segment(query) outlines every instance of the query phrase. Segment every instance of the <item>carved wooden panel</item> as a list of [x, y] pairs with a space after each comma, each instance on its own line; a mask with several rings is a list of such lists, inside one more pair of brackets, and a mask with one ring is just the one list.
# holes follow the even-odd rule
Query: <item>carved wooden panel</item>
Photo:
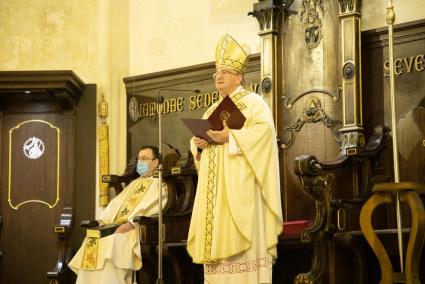
[[4, 221], [1, 237], [1, 247], [3, 255], [1, 264], [2, 274], [2, 283], [28, 283], [29, 279], [34, 283], [46, 283], [46, 272], [52, 269], [57, 257], [57, 237], [52, 228], [58, 221], [62, 208], [66, 205], [72, 205], [74, 182], [74, 171], [73, 167], [74, 135], [74, 117], [51, 114], [6, 114], [3, 119], [2, 138], [3, 149], [2, 170], [2, 193], [1, 198], [2, 214]]
[[[400, 167], [400, 181], [425, 182], [423, 171], [420, 175], [417, 171], [424, 168], [425, 160], [420, 158], [425, 154], [425, 147], [421, 146], [425, 137], [421, 115], [421, 108], [425, 107], [425, 20], [394, 26], [394, 48], [396, 115], [397, 125], [401, 132], [398, 136], [398, 140]], [[389, 80], [388, 45], [387, 28], [364, 32], [362, 37], [363, 47], [363, 108], [365, 128], [370, 133], [375, 125], [380, 124], [391, 127], [390, 95], [389, 88]]]
[[[80, 246], [84, 231], [77, 229], [73, 231], [74, 224], [81, 220], [94, 217], [95, 192], [96, 138], [96, 86], [91, 84], [88, 88], [73, 71], [67, 70], [57, 71], [0, 71], [0, 176], [1, 180], [0, 215], [3, 225], [0, 229], [0, 250], [2, 254], [0, 265], [0, 283], [48, 283], [47, 274], [62, 283], [66, 283], [70, 275], [66, 265], [66, 258], [72, 255], [71, 247]], [[53, 227], [63, 221], [58, 228], [63, 230], [54, 231]]]
[[[293, 170], [295, 157], [304, 154], [315, 155], [319, 160], [326, 161], [334, 160], [338, 155], [340, 146], [338, 140], [337, 130], [341, 127], [342, 115], [341, 111], [342, 107], [339, 91], [338, 54], [339, 49], [338, 28], [338, 3], [334, 1], [311, 1], [315, 7], [305, 7], [306, 1], [295, 1], [290, 9], [298, 12], [286, 16], [282, 28], [282, 45], [284, 49], [281, 65], [283, 76], [283, 87], [282, 102], [278, 111], [282, 121], [279, 125], [278, 136], [283, 144], [281, 151], [282, 193], [284, 216], [285, 220], [314, 219], [314, 202], [302, 193], [300, 183]], [[316, 34], [305, 25], [305, 20], [309, 13], [314, 13]]]

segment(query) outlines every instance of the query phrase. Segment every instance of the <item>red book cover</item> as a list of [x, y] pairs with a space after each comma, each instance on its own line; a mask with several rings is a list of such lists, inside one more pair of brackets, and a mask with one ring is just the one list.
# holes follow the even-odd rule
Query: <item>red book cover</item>
[[226, 120], [228, 127], [232, 129], [241, 129], [246, 119], [242, 113], [230, 97], [227, 95], [208, 118], [208, 120], [211, 124], [214, 130], [223, 130], [222, 121]]
[[208, 118], [209, 119], [204, 119], [182, 118], [182, 120], [194, 136], [204, 139], [211, 144], [217, 143], [211, 139], [206, 133], [209, 129], [216, 130], [223, 130], [222, 120], [226, 120], [228, 127], [232, 129], [241, 129], [246, 119], [242, 113], [228, 95], [226, 96]]

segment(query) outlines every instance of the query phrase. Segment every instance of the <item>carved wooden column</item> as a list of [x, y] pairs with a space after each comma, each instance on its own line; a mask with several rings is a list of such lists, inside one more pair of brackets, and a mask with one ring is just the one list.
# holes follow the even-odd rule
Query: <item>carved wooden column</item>
[[339, 17], [340, 21], [341, 55], [341, 64], [343, 107], [343, 126], [340, 130], [342, 145], [342, 149], [345, 150], [347, 155], [355, 155], [364, 147], [365, 143], [362, 115], [362, 93], [361, 70], [361, 12], [362, 0], [338, 0], [340, 11]]
[[281, 85], [277, 79], [278, 78], [282, 78], [282, 72], [281, 68], [278, 68], [278, 63], [281, 56], [279, 52], [282, 49], [278, 47], [279, 37], [279, 27], [284, 14], [282, 12], [288, 8], [292, 4], [293, 0], [261, 0], [253, 5], [253, 11], [248, 14], [254, 16], [258, 20], [260, 28], [259, 32], [261, 43], [261, 94], [271, 109], [276, 127], [277, 125], [277, 109], [278, 95], [281, 94]]

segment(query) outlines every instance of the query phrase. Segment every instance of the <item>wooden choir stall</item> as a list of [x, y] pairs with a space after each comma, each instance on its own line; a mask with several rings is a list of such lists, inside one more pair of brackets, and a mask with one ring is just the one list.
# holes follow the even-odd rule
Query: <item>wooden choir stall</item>
[[[273, 268], [273, 282], [278, 283], [379, 283], [388, 279], [395, 282], [418, 283], [425, 281], [423, 244], [424, 228], [423, 192], [425, 163], [424, 156], [424, 68], [425, 20], [394, 26], [395, 72], [398, 140], [402, 184], [393, 183], [392, 144], [389, 83], [388, 44], [387, 28], [361, 32], [361, 1], [340, 1], [311, 1], [314, 5], [304, 5], [295, 1], [259, 1], [249, 14], [259, 21], [262, 53], [251, 56], [247, 71], [245, 88], [255, 91], [269, 104], [274, 116], [279, 140], [282, 206], [284, 215], [283, 232], [279, 239], [277, 260]], [[185, 161], [190, 160], [189, 147], [190, 133], [181, 122], [181, 118], [198, 118], [218, 98], [210, 75], [215, 71], [214, 62], [172, 70], [124, 78], [127, 92], [128, 114], [128, 153], [134, 153], [141, 144], [157, 144], [158, 123], [156, 98], [163, 95], [163, 141], [178, 149]], [[165, 244], [164, 253], [166, 257], [165, 282], [170, 283], [202, 283], [202, 266], [191, 264], [185, 249], [187, 223], [182, 224], [179, 213], [174, 217], [167, 216], [165, 223]], [[142, 242], [146, 251], [144, 258], [150, 264], [140, 270], [141, 277], [155, 281], [155, 273], [157, 234], [148, 231], [152, 228], [155, 232], [158, 224], [156, 218], [141, 220], [146, 237]], [[395, 194], [402, 191], [401, 206], [402, 231], [405, 271], [401, 274], [397, 235]], [[171, 166], [169, 179], [185, 179], [190, 171], [195, 182], [196, 176], [187, 162], [182, 162], [178, 167]], [[377, 248], [373, 241], [375, 235], [384, 246]], [[182, 218], [190, 218], [190, 205], [186, 215]]]
[[71, 283], [72, 276], [66, 265], [81, 242], [85, 232], [77, 224], [84, 218], [94, 218], [94, 202], [96, 151], [96, 85], [86, 84], [71, 70], [52, 70], [50, 71], [0, 71], [0, 125], [1, 133], [0, 146], [1, 168], [0, 175], [1, 179], [0, 260], [0, 283]]
[[[394, 41], [390, 43], [387, 27], [361, 32], [362, 0], [311, 1], [265, 0], [254, 4], [248, 15], [254, 21], [258, 21], [261, 53], [251, 55], [245, 76], [245, 88], [259, 94], [267, 103], [272, 111], [278, 138], [282, 212], [284, 220], [278, 246], [278, 257], [273, 267], [273, 283], [356, 283], [425, 283], [425, 215], [423, 203], [425, 194], [425, 19], [394, 26]], [[0, 113], [2, 169], [0, 173], [2, 184], [0, 227], [1, 241], [0, 251], [1, 283], [24, 283], [26, 279], [40, 279], [38, 283], [45, 283], [46, 275], [50, 283], [72, 283], [75, 277], [66, 266], [82, 242], [85, 228], [96, 223], [82, 220], [94, 220], [96, 147], [96, 87], [82, 82], [72, 71], [0, 72]], [[127, 102], [127, 167], [123, 173], [112, 173], [102, 176], [102, 182], [118, 193], [137, 176], [135, 154], [141, 145], [159, 145], [158, 130], [162, 129], [163, 177], [168, 186], [168, 202], [163, 212], [163, 224], [159, 224], [158, 216], [135, 218], [140, 225], [143, 268], [136, 273], [139, 283], [155, 283], [158, 272], [158, 225], [163, 227], [163, 276], [165, 283], [203, 283], [203, 267], [192, 263], [186, 251], [186, 242], [196, 189], [197, 174], [189, 148], [190, 132], [182, 122], [182, 118], [200, 118], [207, 108], [219, 99], [212, 76], [215, 71], [214, 61], [165, 71], [123, 78]], [[400, 182], [394, 181], [389, 51], [389, 44], [394, 44], [395, 115], [399, 163]], [[38, 143], [38, 149], [46, 151], [43, 161], [25, 157], [25, 146], [30, 143]], [[22, 240], [29, 231], [33, 235], [33, 243], [24, 244]], [[158, 97], [163, 97], [161, 122], [158, 118]], [[40, 247], [42, 242], [55, 243], [46, 251]], [[56, 169], [54, 176], [43, 171], [48, 166]], [[24, 273], [17, 267], [34, 267]]]

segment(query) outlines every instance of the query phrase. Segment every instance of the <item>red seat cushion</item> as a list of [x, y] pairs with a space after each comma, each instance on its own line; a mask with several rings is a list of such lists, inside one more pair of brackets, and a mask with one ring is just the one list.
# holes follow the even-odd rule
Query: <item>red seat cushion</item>
[[297, 220], [293, 221], [283, 222], [283, 235], [299, 235], [308, 227], [313, 223], [311, 220]]

